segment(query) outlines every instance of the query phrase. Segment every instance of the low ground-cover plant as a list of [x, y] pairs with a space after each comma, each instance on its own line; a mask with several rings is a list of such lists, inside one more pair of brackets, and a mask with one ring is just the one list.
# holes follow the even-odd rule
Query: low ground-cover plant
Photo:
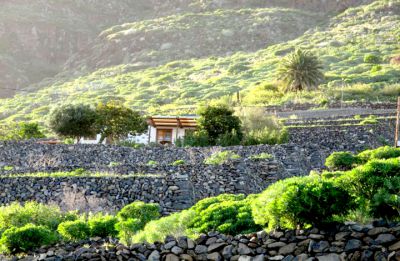
[[3, 232], [0, 241], [0, 251], [8, 253], [14, 253], [25, 252], [33, 250], [36, 248], [54, 243], [57, 241], [57, 235], [52, 231], [48, 228], [44, 226], [38, 226], [31, 224], [26, 224], [25, 226], [19, 227], [12, 227]]
[[185, 163], [185, 161], [183, 160], [177, 160], [175, 161], [170, 165], [175, 166], [184, 165]]
[[208, 165], [221, 165], [226, 163], [232, 160], [235, 160], [240, 158], [240, 156], [232, 151], [228, 150], [226, 151], [222, 151], [213, 153], [213, 154], [204, 160], [204, 163]]
[[268, 153], [259, 153], [261, 154], [257, 154], [249, 156], [249, 159], [252, 160], [262, 160], [273, 159], [273, 155]]

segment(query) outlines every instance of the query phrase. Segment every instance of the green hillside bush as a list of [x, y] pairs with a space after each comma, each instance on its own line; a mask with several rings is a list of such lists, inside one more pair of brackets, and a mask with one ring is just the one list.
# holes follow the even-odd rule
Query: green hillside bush
[[232, 151], [228, 150], [227, 151], [223, 151], [217, 152], [214, 153], [204, 160], [204, 163], [208, 165], [220, 165], [228, 163], [229, 161], [236, 160], [240, 158], [240, 156]]
[[366, 150], [358, 154], [357, 157], [364, 163], [368, 162], [369, 160], [376, 159], [386, 159], [400, 157], [400, 148], [396, 148], [389, 146], [386, 146], [371, 150]]
[[88, 224], [90, 228], [90, 235], [93, 237], [103, 237], [101, 238], [110, 237], [115, 237], [118, 233], [118, 232], [115, 227], [118, 221], [119, 220], [115, 217], [110, 215], [104, 215], [100, 213], [89, 218], [88, 220]]
[[332, 170], [348, 170], [353, 168], [359, 161], [358, 157], [357, 157], [353, 154], [350, 152], [334, 152], [328, 157], [327, 158], [325, 162], [325, 166]]
[[364, 62], [366, 63], [375, 64], [379, 64], [381, 62], [381, 58], [376, 55], [372, 54], [366, 54], [364, 57]]
[[42, 246], [49, 245], [57, 241], [57, 237], [53, 231], [46, 227], [42, 226], [38, 226], [31, 224], [27, 224], [22, 227], [12, 227], [6, 230], [2, 235], [0, 239], [0, 250], [9, 253], [14, 253], [25, 252], [30, 251]]
[[80, 220], [77, 220], [73, 221], [66, 221], [59, 224], [57, 231], [65, 240], [72, 241], [76, 241], [88, 239], [90, 236], [90, 228], [87, 222]]
[[356, 206], [353, 197], [342, 187], [334, 181], [308, 176], [310, 177], [300, 177], [290, 178], [276, 183], [267, 188], [253, 203], [253, 212], [255, 223], [265, 227], [266, 225], [269, 229], [282, 228], [295, 228], [299, 225], [303, 227], [309, 225], [319, 225], [333, 221], [336, 215], [345, 215]]

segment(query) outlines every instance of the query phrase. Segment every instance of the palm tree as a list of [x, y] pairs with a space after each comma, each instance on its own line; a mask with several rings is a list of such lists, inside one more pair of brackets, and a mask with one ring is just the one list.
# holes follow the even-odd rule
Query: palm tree
[[278, 69], [278, 79], [283, 81], [286, 85], [286, 90], [291, 91], [301, 91], [307, 89], [311, 89], [317, 86], [319, 82], [323, 80], [324, 76], [322, 69], [323, 69], [322, 65], [316, 56], [307, 51], [305, 51], [298, 49], [291, 53], [284, 58], [280, 65]]

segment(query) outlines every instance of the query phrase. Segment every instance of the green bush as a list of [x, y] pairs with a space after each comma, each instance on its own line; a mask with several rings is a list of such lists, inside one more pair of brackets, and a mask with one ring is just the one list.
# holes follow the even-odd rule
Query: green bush
[[371, 200], [370, 208], [370, 212], [373, 216], [378, 218], [381, 217], [392, 220], [399, 219], [400, 215], [400, 176], [396, 177], [389, 177], [384, 180], [384, 184], [374, 195]]
[[27, 224], [22, 227], [12, 227], [6, 230], [2, 235], [0, 241], [0, 246], [2, 251], [9, 253], [14, 253], [25, 252], [33, 250], [42, 246], [53, 244], [57, 241], [57, 237], [54, 232], [47, 228], [43, 226], [38, 226], [31, 224]]
[[268, 153], [259, 153], [261, 154], [251, 155], [249, 158], [249, 159], [254, 160], [260, 160], [273, 159], [273, 155], [272, 155]]
[[118, 237], [120, 241], [128, 245], [131, 244], [131, 240], [134, 235], [140, 230], [143, 229], [143, 224], [141, 220], [134, 218], [129, 218], [125, 220], [120, 220], [116, 225], [116, 229], [118, 232]]
[[381, 63], [381, 58], [373, 54], [366, 54], [364, 57], [364, 63], [377, 64]]
[[14, 202], [7, 206], [0, 207], [0, 234], [7, 229], [11, 227], [22, 227], [30, 223], [37, 225], [41, 225], [53, 230], [57, 228], [58, 224], [63, 221], [63, 215], [59, 207], [50, 205], [46, 205], [34, 202], [27, 202], [23, 205], [17, 202]]
[[177, 160], [173, 162], [172, 165], [173, 166], [177, 166], [186, 164], [185, 163], [185, 161], [183, 160]]
[[354, 156], [351, 152], [334, 152], [327, 158], [325, 162], [325, 166], [333, 170], [348, 170], [353, 168], [359, 161], [358, 157]]
[[188, 225], [188, 228], [191, 229], [197, 233], [205, 233], [209, 231], [218, 231], [222, 233], [233, 235], [244, 233], [248, 233], [260, 230], [262, 228], [255, 224], [253, 219], [250, 201], [246, 199], [244, 195], [221, 195], [214, 198], [199, 201], [192, 209], [195, 213], [194, 217]]
[[189, 236], [193, 237], [196, 235], [188, 229], [188, 223], [194, 218], [195, 212], [190, 209], [177, 213], [175, 213], [157, 220], [150, 221], [144, 228], [144, 229], [133, 236], [133, 242], [147, 242], [152, 243], [156, 241], [162, 242], [167, 236], [172, 236], [176, 237], [183, 236]]
[[78, 220], [74, 221], [67, 221], [60, 223], [57, 230], [60, 235], [66, 240], [71, 241], [76, 241], [88, 239], [90, 236], [90, 229], [89, 225], [85, 222], [81, 220]]
[[220, 146], [225, 147], [239, 145], [241, 142], [241, 138], [234, 129], [230, 132], [227, 132], [223, 134], [219, 135], [216, 141], [216, 144]]
[[362, 152], [357, 155], [361, 162], [365, 163], [373, 159], [384, 159], [395, 158], [400, 157], [400, 149], [388, 146], [384, 146], [373, 150], [366, 150]]
[[206, 147], [210, 145], [209, 138], [206, 132], [204, 131], [196, 131], [192, 133], [187, 133], [183, 139], [178, 139], [176, 143], [176, 146], [181, 147]]
[[253, 212], [255, 223], [264, 226], [268, 226], [269, 229], [282, 228], [288, 228], [292, 229], [297, 227], [297, 225], [303, 226], [308, 225], [319, 225], [333, 221], [335, 215], [345, 215], [351, 210], [355, 208], [355, 202], [353, 197], [342, 187], [333, 181], [310, 176], [308, 177], [296, 177], [280, 181], [267, 188], [253, 203]]
[[209, 157], [204, 160], [204, 163], [208, 165], [221, 165], [226, 163], [232, 160], [239, 159], [240, 157], [239, 155], [229, 150], [225, 151], [217, 152], [214, 153]]
[[110, 237], [115, 237], [118, 233], [118, 232], [115, 227], [118, 221], [119, 220], [115, 217], [110, 215], [97, 214], [97, 215], [90, 217], [88, 221], [88, 224], [90, 228], [90, 233], [92, 237], [103, 237], [101, 238]]
[[118, 212], [117, 216], [119, 220], [126, 221], [130, 219], [137, 219], [139, 223], [138, 227], [141, 229], [145, 226], [145, 224], [152, 220], [156, 219], [160, 217], [160, 208], [158, 204], [152, 203], [145, 203], [140, 201], [136, 201], [128, 205], [123, 208]]

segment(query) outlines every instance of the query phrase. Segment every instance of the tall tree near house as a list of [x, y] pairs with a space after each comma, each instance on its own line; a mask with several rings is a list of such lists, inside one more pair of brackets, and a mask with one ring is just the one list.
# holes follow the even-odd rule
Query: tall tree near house
[[300, 49], [296, 50], [285, 57], [279, 66], [277, 71], [278, 79], [283, 81], [285, 85], [287, 91], [293, 91], [295, 92], [314, 88], [323, 80], [324, 76], [322, 70], [323, 68], [321, 63], [316, 56], [312, 54], [308, 51], [304, 51]]
[[111, 101], [107, 103], [101, 103], [97, 106], [96, 110], [97, 116], [96, 127], [97, 131], [101, 134], [101, 138], [100, 143], [104, 141], [107, 137], [111, 143], [115, 142], [126, 136], [140, 134], [146, 131], [147, 125], [145, 118], [138, 112], [132, 110], [132, 109], [125, 107], [118, 102], [114, 101]]
[[96, 121], [96, 114], [95, 110], [88, 105], [80, 104], [75, 105], [71, 104], [63, 105], [56, 108], [51, 112], [49, 122], [49, 126], [53, 132], [62, 137], [75, 138], [79, 141], [83, 137], [87, 137], [92, 136], [97, 133], [95, 131], [94, 125]]

